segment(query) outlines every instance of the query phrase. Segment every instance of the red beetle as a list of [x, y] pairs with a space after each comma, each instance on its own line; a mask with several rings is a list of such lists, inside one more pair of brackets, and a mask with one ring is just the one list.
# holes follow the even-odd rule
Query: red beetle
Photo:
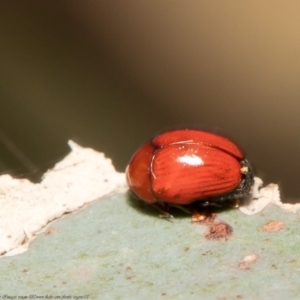
[[212, 133], [196, 130], [187, 129], [185, 130], [176, 130], [160, 134], [137, 150], [131, 159], [126, 170], [127, 182], [132, 192], [145, 202], [150, 204], [161, 203], [178, 206], [187, 205], [198, 200], [201, 206], [219, 206], [230, 201], [237, 200], [241, 200], [249, 197], [253, 183], [253, 172], [249, 163], [244, 157], [242, 153], [238, 147], [228, 139]]

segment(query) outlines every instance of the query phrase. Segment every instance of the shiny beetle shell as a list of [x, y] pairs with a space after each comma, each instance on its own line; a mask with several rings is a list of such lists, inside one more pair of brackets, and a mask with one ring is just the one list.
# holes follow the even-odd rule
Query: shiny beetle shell
[[159, 135], [138, 149], [131, 159], [126, 170], [127, 181], [130, 189], [135, 194], [142, 200], [147, 203], [161, 202], [176, 205], [186, 205], [196, 201], [204, 201], [207, 205], [234, 199], [248, 196], [253, 184], [253, 175], [251, 166], [244, 157], [240, 149], [232, 142], [226, 138], [212, 133], [196, 130], [178, 130], [166, 132]]

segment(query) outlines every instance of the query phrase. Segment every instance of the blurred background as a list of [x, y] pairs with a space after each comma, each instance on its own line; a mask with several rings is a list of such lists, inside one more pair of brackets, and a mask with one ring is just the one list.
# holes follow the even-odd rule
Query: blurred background
[[194, 127], [213, 131], [228, 136], [243, 149], [254, 166], [257, 175], [267, 183], [279, 183], [285, 201], [291, 202], [300, 197], [299, 171], [300, 129], [300, 1], [191, 1], [132, 0], [98, 1], [28, 1], [2, 1], [0, 5], [0, 172], [38, 181], [43, 172], [52, 166], [69, 152], [67, 140], [71, 139], [83, 146], [90, 147], [103, 152], [112, 159], [118, 171], [123, 171], [130, 157], [140, 144], [161, 131], [179, 127]]

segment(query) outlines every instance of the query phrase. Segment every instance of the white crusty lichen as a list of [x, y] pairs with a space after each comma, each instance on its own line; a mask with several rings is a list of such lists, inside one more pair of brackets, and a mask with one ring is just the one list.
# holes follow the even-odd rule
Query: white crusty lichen
[[26, 179], [17, 179], [13, 178], [9, 175], [0, 175], [0, 255], [4, 256], [17, 254], [26, 251], [31, 240], [50, 222], [55, 219], [62, 217], [65, 213], [74, 212], [86, 204], [98, 199], [103, 196], [126, 187], [126, 185], [124, 173], [117, 172], [113, 166], [110, 159], [106, 158], [104, 154], [88, 148], [83, 148], [69, 140], [71, 151], [63, 160], [56, 164], [54, 168], [45, 173], [40, 183], [33, 183]]
[[239, 207], [240, 211], [245, 214], [249, 215], [253, 215], [258, 213], [262, 210], [269, 205], [274, 205], [279, 207], [283, 209], [284, 211], [293, 213], [298, 214], [300, 213], [300, 203], [291, 204], [287, 203], [282, 203], [280, 196], [279, 186], [272, 183], [262, 188], [263, 182], [260, 178], [254, 177], [254, 183], [252, 197], [251, 201], [248, 205]]

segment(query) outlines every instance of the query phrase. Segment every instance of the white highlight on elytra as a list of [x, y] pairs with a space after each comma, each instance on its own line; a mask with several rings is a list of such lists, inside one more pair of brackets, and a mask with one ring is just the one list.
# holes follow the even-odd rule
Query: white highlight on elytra
[[191, 155], [186, 155], [178, 157], [177, 160], [178, 162], [187, 164], [193, 166], [199, 166], [204, 164], [203, 160], [200, 157], [193, 154]]

